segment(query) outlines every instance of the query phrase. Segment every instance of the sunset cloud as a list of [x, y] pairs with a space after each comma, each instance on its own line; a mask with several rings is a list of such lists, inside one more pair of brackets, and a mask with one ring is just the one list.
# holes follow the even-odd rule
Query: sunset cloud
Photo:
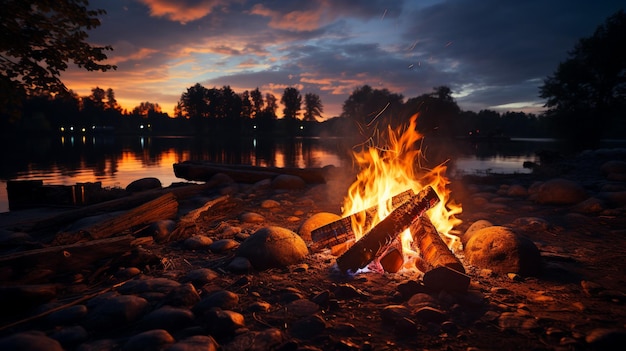
[[184, 24], [204, 17], [211, 13], [215, 8], [221, 6], [228, 1], [224, 0], [189, 0], [181, 1], [159, 0], [139, 0], [140, 2], [145, 4], [150, 10], [150, 15], [157, 17], [165, 17], [173, 21], [176, 21]]

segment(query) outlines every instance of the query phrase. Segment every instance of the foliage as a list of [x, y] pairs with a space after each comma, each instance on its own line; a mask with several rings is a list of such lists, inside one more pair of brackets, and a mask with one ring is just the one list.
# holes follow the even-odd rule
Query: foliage
[[284, 105], [283, 114], [284, 118], [293, 120], [297, 119], [297, 115], [301, 108], [302, 98], [301, 94], [296, 88], [292, 87], [286, 87], [281, 99], [281, 103]]
[[307, 93], [305, 96], [305, 109], [303, 121], [309, 121], [313, 122], [317, 121], [316, 117], [322, 118], [323, 109], [323, 105], [319, 96], [319, 95], [311, 93]]
[[594, 143], [616, 127], [623, 125], [626, 109], [626, 51], [622, 49], [626, 46], [626, 14], [621, 10], [606, 20], [604, 24], [599, 26], [591, 37], [580, 39], [565, 61], [560, 63], [554, 73], [546, 78], [540, 89], [540, 96], [547, 100], [545, 106], [549, 108], [547, 113], [557, 124], [564, 137], [582, 143]]
[[87, 43], [88, 35], [86, 31], [98, 27], [100, 23], [98, 16], [105, 14], [105, 10], [88, 10], [88, 0], [42, 0], [34, 2], [19, 0], [4, 0], [0, 13], [0, 79], [1, 95], [12, 94], [20, 91], [29, 96], [66, 93], [67, 89], [59, 78], [60, 73], [68, 68], [68, 64], [72, 63], [89, 71], [106, 71], [117, 67], [99, 63], [107, 59], [105, 51], [113, 49], [109, 46], [95, 46]]

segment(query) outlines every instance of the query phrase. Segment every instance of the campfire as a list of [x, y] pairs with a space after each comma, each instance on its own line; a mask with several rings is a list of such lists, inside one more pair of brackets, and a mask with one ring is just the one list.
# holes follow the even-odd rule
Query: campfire
[[443, 267], [464, 273], [463, 266], [453, 253], [461, 248], [460, 240], [452, 231], [461, 221], [454, 216], [462, 211], [461, 207], [450, 200], [449, 180], [445, 176], [446, 167], [445, 163], [430, 169], [421, 166], [426, 159], [421, 147], [422, 136], [416, 129], [417, 114], [411, 118], [409, 124], [395, 129], [388, 127], [379, 140], [386, 140], [382, 145], [376, 145], [372, 142], [364, 145], [360, 151], [354, 153], [355, 161], [360, 170], [355, 181], [350, 187], [344, 202], [342, 219], [312, 231], [313, 248], [314, 252], [328, 247], [337, 257], [337, 267], [344, 272], [357, 273], [363, 270], [383, 271], [393, 273], [403, 270], [417, 270], [425, 273], [439, 267]]

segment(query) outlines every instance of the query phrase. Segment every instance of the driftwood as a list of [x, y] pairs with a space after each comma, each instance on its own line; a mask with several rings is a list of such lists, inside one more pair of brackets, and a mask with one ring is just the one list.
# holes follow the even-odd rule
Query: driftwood
[[[364, 221], [364, 226], [369, 227], [378, 210], [378, 204], [369, 208], [342, 218], [323, 226], [315, 229], [311, 232], [311, 236], [313, 243], [309, 248], [312, 252], [317, 252], [324, 248], [338, 245], [356, 237], [351, 226], [354, 221]], [[394, 209], [410, 199], [416, 194], [410, 189], [392, 197], [391, 202], [392, 209]]]
[[139, 206], [160, 196], [170, 193], [181, 199], [217, 186], [221, 181], [217, 180], [213, 180], [203, 184], [193, 184], [162, 189], [150, 190], [130, 195], [100, 203], [61, 212], [42, 219], [25, 221], [11, 224], [11, 230], [27, 232], [32, 235], [36, 236], [54, 231], [63, 226], [82, 218], [108, 212], [124, 210]]
[[437, 204], [440, 200], [435, 190], [431, 187], [427, 186], [409, 200], [401, 205], [393, 211], [385, 218], [377, 224], [342, 255], [337, 258], [337, 265], [342, 272], [353, 271], [364, 267], [386, 250], [389, 244], [402, 232], [406, 229], [419, 217], [423, 215], [425, 211]]
[[14, 275], [25, 269], [31, 270], [38, 267], [41, 268], [52, 269], [57, 272], [76, 271], [101, 259], [117, 255], [126, 252], [131, 249], [133, 240], [136, 238], [131, 235], [129, 235], [90, 241], [68, 245], [62, 245], [39, 249], [30, 250], [6, 255], [0, 257], [0, 266], [12, 268]]
[[300, 177], [307, 183], [325, 183], [325, 179], [328, 168], [299, 168], [287, 167], [283, 168], [279, 167], [263, 167], [247, 165], [219, 164], [194, 161], [184, 161], [184, 162], [173, 164], [174, 172], [177, 177], [192, 181], [206, 181], [216, 174], [223, 173], [229, 176], [237, 182], [248, 183], [254, 183], [266, 179], [270, 179], [282, 174], [292, 175]]
[[113, 218], [102, 221], [82, 230], [78, 232], [60, 233], [53, 239], [53, 244], [66, 244], [76, 242], [82, 238], [89, 239], [99, 239], [117, 235], [136, 226], [153, 222], [158, 220], [175, 218], [178, 211], [178, 203], [175, 196], [171, 193], [168, 193]]
[[230, 197], [228, 195], [224, 195], [212, 200], [207, 202], [202, 206], [198, 208], [191, 211], [185, 215], [181, 217], [176, 227], [169, 236], [168, 240], [177, 240], [182, 238], [186, 236], [185, 233], [188, 230], [196, 226], [196, 222], [202, 213], [206, 211], [210, 208], [219, 203], [226, 200]]

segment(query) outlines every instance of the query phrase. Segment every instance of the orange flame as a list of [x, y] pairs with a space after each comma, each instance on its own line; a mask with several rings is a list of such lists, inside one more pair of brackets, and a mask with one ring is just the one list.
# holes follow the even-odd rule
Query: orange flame
[[[430, 184], [442, 200], [426, 213], [441, 235], [448, 246], [454, 251], [460, 249], [461, 243], [457, 236], [451, 234], [452, 229], [462, 222], [454, 216], [462, 212], [461, 206], [449, 201], [450, 190], [446, 187], [450, 182], [445, 175], [446, 169], [445, 162], [430, 170], [421, 167], [421, 160], [425, 159], [421, 149], [417, 144], [422, 139], [422, 135], [416, 130], [417, 114], [410, 119], [409, 125], [395, 130], [388, 126], [385, 136], [387, 140], [386, 146], [367, 145], [359, 152], [354, 152], [355, 161], [360, 170], [354, 183], [349, 187], [347, 196], [344, 201], [343, 216], [361, 212], [362, 215], [353, 216], [352, 227], [357, 240], [388, 215], [393, 209], [391, 201], [392, 197], [409, 189], [416, 193]], [[418, 254], [411, 245], [413, 239], [408, 228], [400, 237], [403, 251], [405, 256]], [[361, 211], [377, 205], [377, 211], [371, 221], [366, 221], [366, 217]]]

